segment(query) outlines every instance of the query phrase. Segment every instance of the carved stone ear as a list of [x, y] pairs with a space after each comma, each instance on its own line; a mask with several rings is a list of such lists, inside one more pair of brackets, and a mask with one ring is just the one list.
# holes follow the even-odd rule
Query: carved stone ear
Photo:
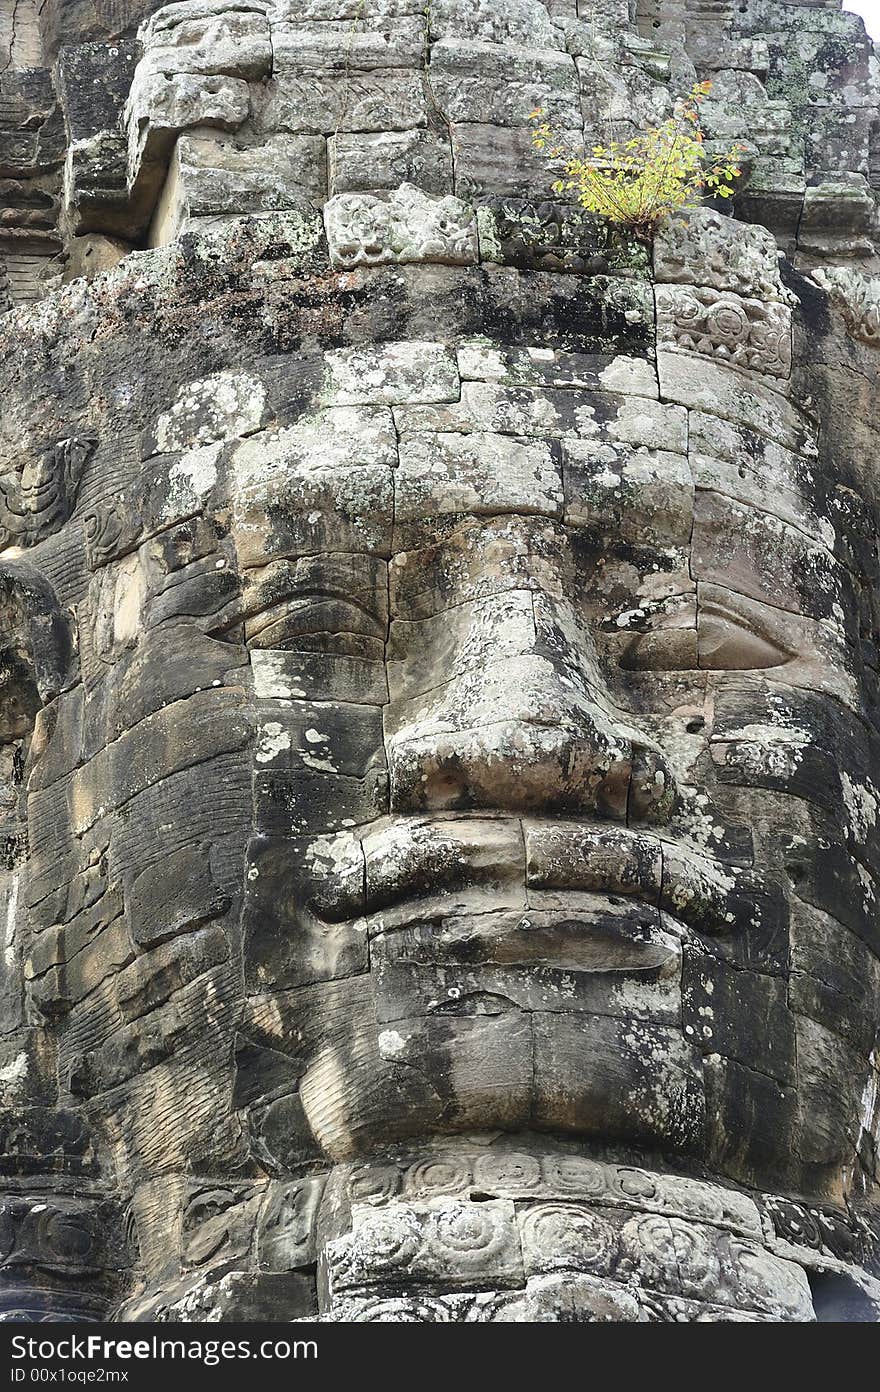
[[0, 734], [6, 727], [8, 718], [17, 723], [13, 707], [17, 704], [22, 715], [26, 706], [46, 703], [59, 694], [69, 680], [74, 659], [74, 642], [69, 623], [63, 614], [52, 586], [32, 568], [17, 561], [0, 564], [0, 658], [3, 668], [0, 689]]

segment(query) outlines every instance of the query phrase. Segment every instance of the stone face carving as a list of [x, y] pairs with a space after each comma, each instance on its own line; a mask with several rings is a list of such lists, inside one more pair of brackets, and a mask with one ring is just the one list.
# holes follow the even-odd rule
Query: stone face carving
[[234, 130], [246, 119], [249, 107], [248, 85], [239, 79], [212, 76], [206, 79], [196, 73], [144, 73], [139, 68], [129, 98], [128, 113], [129, 135], [129, 181], [134, 184], [144, 164], [161, 157], [172, 147], [177, 132], [192, 127], [214, 127], [224, 130]]
[[300, 238], [305, 248], [309, 241], [323, 251], [323, 225], [313, 202], [322, 197], [326, 181], [323, 141], [312, 136], [270, 138], [257, 146], [203, 130], [197, 135], [182, 134], [177, 140], [162, 197], [153, 217], [149, 235], [150, 245], [160, 245], [193, 228], [218, 225], [225, 219], [246, 213], [277, 213], [283, 209], [298, 213], [301, 223]]
[[[879, 1318], [880, 791], [876, 304], [876, 65], [855, 17], [769, 0], [715, 12], [626, 5], [444, 0], [191, 0], [162, 8], [141, 0], [117, 44], [77, 6], [45, 13], [46, 67], [15, 68], [0, 123], [2, 272], [12, 310], [0, 319], [3, 424], [0, 481], [0, 911], [7, 926], [0, 981], [0, 1319], [412, 1322], [789, 1322]], [[676, 92], [710, 74], [709, 134], [749, 144], [732, 216], [708, 206], [666, 221], [651, 247], [582, 213], [551, 188], [560, 166], [531, 149], [529, 112], [540, 105], [573, 151], [664, 117]], [[23, 231], [64, 242], [66, 282], [31, 306], [24, 292]]]
[[0, 546], [32, 546], [59, 529], [71, 515], [84, 469], [98, 442], [93, 438], [73, 436], [58, 441], [40, 451], [35, 459], [27, 459], [20, 471], [0, 475]]

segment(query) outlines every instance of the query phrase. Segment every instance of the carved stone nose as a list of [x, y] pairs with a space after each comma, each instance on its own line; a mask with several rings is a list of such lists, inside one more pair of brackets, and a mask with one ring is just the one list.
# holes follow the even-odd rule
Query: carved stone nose
[[655, 820], [664, 817], [674, 797], [674, 782], [661, 754], [614, 709], [588, 635], [562, 606], [526, 592], [514, 592], [414, 624], [393, 624], [389, 654], [390, 703], [386, 724], [392, 811], [483, 809], [510, 812], [578, 812], [618, 820]]

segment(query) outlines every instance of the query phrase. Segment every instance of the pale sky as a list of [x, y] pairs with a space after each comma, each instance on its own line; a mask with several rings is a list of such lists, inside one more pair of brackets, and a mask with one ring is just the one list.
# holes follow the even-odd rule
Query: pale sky
[[880, 40], [880, 0], [844, 0], [843, 8], [848, 11], [858, 13], [864, 18], [868, 33], [874, 38]]

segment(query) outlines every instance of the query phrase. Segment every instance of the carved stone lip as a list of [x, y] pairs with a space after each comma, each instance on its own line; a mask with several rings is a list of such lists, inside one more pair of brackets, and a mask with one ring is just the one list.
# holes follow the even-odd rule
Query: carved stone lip
[[359, 835], [364, 879], [353, 889], [351, 877], [336, 876], [332, 867], [312, 908], [326, 921], [375, 919], [378, 932], [421, 920], [467, 918], [503, 911], [561, 922], [573, 915], [597, 924], [600, 918], [635, 924], [639, 905], [680, 935], [692, 930], [711, 933], [725, 932], [732, 920], [728, 900], [739, 884], [741, 872], [691, 847], [651, 831], [598, 822], [454, 813], [386, 817]]
[[384, 938], [383, 957], [387, 963], [473, 969], [487, 968], [528, 968], [530, 973], [544, 968], [576, 974], [614, 974], [655, 978], [678, 974], [681, 962], [681, 939], [688, 931], [671, 917], [637, 901], [602, 895], [588, 896], [573, 895], [550, 911], [521, 910], [472, 915], [448, 913], [442, 901], [409, 901], [391, 926], [380, 912], [378, 916]]

